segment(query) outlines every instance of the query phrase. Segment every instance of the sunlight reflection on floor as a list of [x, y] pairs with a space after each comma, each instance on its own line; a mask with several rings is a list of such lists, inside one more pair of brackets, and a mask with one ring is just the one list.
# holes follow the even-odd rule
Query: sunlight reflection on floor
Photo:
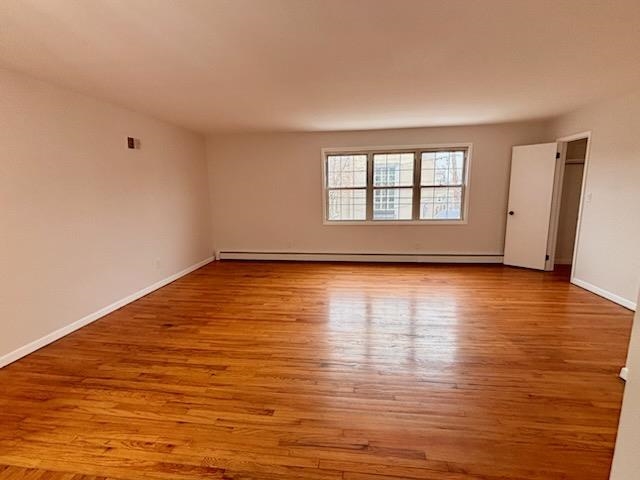
[[442, 367], [456, 361], [457, 345], [457, 307], [455, 298], [440, 295], [436, 298], [422, 297], [413, 294], [403, 297], [392, 294], [375, 296], [337, 290], [329, 292], [328, 312], [330, 341], [333, 353], [342, 361], [367, 362], [372, 366], [378, 368], [389, 368], [395, 366], [412, 367], [418, 369]]

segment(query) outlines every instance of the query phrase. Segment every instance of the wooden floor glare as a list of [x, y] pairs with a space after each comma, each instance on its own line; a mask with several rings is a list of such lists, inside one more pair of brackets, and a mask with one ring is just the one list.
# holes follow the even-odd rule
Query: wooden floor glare
[[625, 360], [632, 316], [631, 312], [569, 283], [566, 269], [552, 274], [492, 265], [446, 265], [242, 262], [222, 261], [208, 265], [0, 370], [0, 479], [99, 480], [177, 479], [277, 480], [607, 480], [610, 467], [623, 388], [617, 374]]

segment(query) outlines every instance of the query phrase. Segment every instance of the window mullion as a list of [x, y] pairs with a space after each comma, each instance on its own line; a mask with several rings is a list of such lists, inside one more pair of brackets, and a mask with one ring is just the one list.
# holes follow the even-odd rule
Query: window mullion
[[366, 220], [369, 221], [373, 220], [373, 175], [373, 156], [371, 152], [367, 152], [367, 171], [366, 194]]
[[420, 206], [420, 193], [421, 171], [421, 163], [420, 152], [416, 151], [414, 154], [413, 196], [412, 199], [412, 220], [419, 220], [420, 216], [419, 210]]

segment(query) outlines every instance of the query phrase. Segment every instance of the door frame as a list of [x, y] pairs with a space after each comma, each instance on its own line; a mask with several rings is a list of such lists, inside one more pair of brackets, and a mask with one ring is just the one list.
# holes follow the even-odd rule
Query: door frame
[[546, 270], [553, 270], [555, 263], [555, 252], [557, 241], [559, 214], [560, 210], [565, 163], [566, 159], [567, 143], [576, 140], [587, 139], [587, 145], [584, 164], [582, 182], [580, 190], [580, 196], [575, 238], [572, 259], [570, 282], [574, 284], [577, 255], [580, 242], [586, 186], [588, 178], [592, 131], [589, 130], [558, 138], [557, 141], [560, 155], [556, 164], [556, 172], [554, 184], [554, 192], [552, 201], [551, 222], [547, 254], [549, 255], [549, 259], [546, 264]]

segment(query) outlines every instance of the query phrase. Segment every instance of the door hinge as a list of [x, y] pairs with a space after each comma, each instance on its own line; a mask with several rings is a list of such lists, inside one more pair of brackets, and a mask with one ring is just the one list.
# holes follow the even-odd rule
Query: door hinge
[[556, 159], [559, 159], [561, 154], [559, 153], [561, 152], [556, 152]]
[[546, 255], [545, 258], [546, 261], [550, 260], [550, 256], [548, 255]]

